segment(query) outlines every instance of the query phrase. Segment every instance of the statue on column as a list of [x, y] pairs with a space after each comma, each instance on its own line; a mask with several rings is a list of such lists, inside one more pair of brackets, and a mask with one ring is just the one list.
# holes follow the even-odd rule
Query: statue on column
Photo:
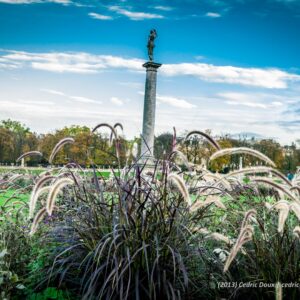
[[157, 36], [157, 33], [155, 29], [151, 29], [153, 30], [150, 30], [150, 34], [149, 34], [147, 47], [148, 49], [148, 56], [150, 61], [153, 61], [153, 50], [155, 46], [154, 41]]

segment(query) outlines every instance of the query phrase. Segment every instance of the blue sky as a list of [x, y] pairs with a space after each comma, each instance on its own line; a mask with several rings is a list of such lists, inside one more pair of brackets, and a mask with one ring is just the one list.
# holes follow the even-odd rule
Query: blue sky
[[127, 137], [138, 136], [141, 130], [145, 73], [141, 66], [147, 59], [146, 50], [147, 36], [151, 28], [156, 28], [158, 32], [155, 51], [155, 60], [163, 64], [158, 75], [156, 133], [170, 131], [175, 125], [179, 132], [195, 129], [212, 129], [214, 134], [248, 132], [276, 138], [284, 144], [299, 138], [300, 120], [300, 58], [300, 0], [230, 1], [209, 0], [138, 1], [0, 0], [0, 120], [9, 117], [25, 123], [37, 132], [51, 131], [65, 125], [78, 124], [92, 126], [103, 121], [111, 123], [119, 121], [123, 123]]

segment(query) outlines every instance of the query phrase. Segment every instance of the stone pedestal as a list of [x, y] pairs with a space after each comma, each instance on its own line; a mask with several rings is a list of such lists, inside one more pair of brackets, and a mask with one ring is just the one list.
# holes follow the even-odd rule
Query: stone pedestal
[[146, 68], [146, 78], [145, 89], [144, 102], [143, 123], [142, 140], [141, 153], [143, 161], [152, 161], [152, 159], [154, 148], [154, 134], [155, 122], [156, 100], [156, 91], [157, 73], [157, 69], [162, 65], [157, 63], [149, 61], [142, 66]]

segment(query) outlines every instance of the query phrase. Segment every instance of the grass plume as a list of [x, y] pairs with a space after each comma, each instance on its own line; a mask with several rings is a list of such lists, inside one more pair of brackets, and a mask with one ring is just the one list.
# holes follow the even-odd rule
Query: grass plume
[[276, 167], [275, 163], [269, 158], [265, 155], [258, 151], [250, 148], [244, 147], [240, 147], [236, 148], [226, 148], [218, 151], [213, 154], [212, 155], [209, 159], [209, 161], [213, 160], [226, 155], [243, 154], [245, 154], [250, 155], [262, 160], [270, 165], [274, 167]]
[[279, 282], [277, 282], [275, 286], [275, 288], [276, 300], [280, 300], [284, 299], [282, 297], [282, 284]]
[[211, 146], [213, 146], [215, 149], [220, 150], [221, 148], [217, 141], [214, 140], [211, 136], [204, 132], [196, 130], [192, 131], [188, 133], [183, 141], [185, 142], [189, 137], [195, 134], [195, 135], [199, 135], [205, 138]]
[[170, 173], [167, 178], [169, 182], [170, 181], [173, 182], [176, 186], [183, 196], [185, 200], [188, 204], [189, 205], [191, 205], [191, 201], [187, 187], [182, 177], [175, 173]]
[[37, 151], [30, 151], [28, 152], [27, 152], [23, 154], [19, 157], [17, 158], [16, 162], [18, 162], [22, 160], [24, 158], [31, 156], [37, 156], [41, 157], [44, 155], [41, 152]]
[[33, 222], [31, 226], [30, 235], [33, 235], [36, 231], [40, 222], [42, 221], [46, 213], [46, 208], [43, 208], [39, 210], [35, 216]]
[[241, 228], [242, 228], [248, 225], [249, 221], [257, 215], [257, 211], [255, 209], [251, 209], [249, 210], [245, 213], [244, 218], [242, 222]]
[[209, 205], [214, 204], [218, 207], [222, 209], [226, 210], [226, 206], [222, 203], [221, 198], [218, 196], [212, 195], [208, 195], [204, 202], [199, 200], [194, 202], [191, 206], [191, 212], [196, 211], [201, 208]]
[[46, 183], [54, 179], [56, 177], [51, 175], [47, 175], [42, 177], [38, 180], [33, 188], [30, 198], [29, 203], [29, 218], [32, 218], [35, 208], [38, 196], [37, 193]]
[[178, 150], [174, 150], [170, 153], [169, 158], [170, 161], [174, 156], [178, 156], [186, 167], [189, 169], [187, 170], [191, 170], [191, 167], [186, 156], [180, 151]]
[[227, 272], [232, 262], [236, 256], [237, 254], [244, 244], [252, 240], [252, 238], [254, 231], [253, 227], [250, 225], [248, 225], [250, 218], [256, 215], [256, 211], [252, 209], [245, 213], [240, 232], [235, 244], [234, 245], [231, 250], [225, 263], [223, 271], [224, 273]]
[[290, 208], [290, 204], [286, 201], [285, 200], [281, 200], [277, 202], [273, 207], [279, 211], [278, 224], [278, 233], [282, 233], [284, 229], [284, 226], [288, 216]]
[[75, 142], [73, 138], [69, 137], [65, 138], [61, 140], [57, 143], [53, 149], [49, 158], [49, 163], [52, 164], [54, 158], [57, 153], [64, 145], [68, 144], [73, 143]]
[[253, 227], [249, 225], [246, 226], [241, 229], [241, 230], [236, 242], [232, 248], [231, 250], [224, 266], [223, 273], [227, 272], [232, 262], [235, 258], [237, 254], [244, 244], [252, 240], [253, 232]]
[[299, 240], [300, 238], [300, 226], [296, 226], [293, 231], [294, 236], [298, 238]]
[[74, 181], [72, 179], [68, 178], [61, 178], [52, 185], [49, 192], [46, 204], [46, 207], [48, 215], [51, 217], [55, 202], [58, 194], [62, 188], [68, 185], [73, 185], [74, 183]]
[[241, 174], [245, 174], [244, 175], [248, 174], [267, 173], [271, 173], [278, 177], [280, 179], [284, 181], [287, 185], [292, 186], [291, 182], [286, 178], [286, 176], [279, 171], [275, 169], [270, 167], [261, 166], [259, 167], [253, 167], [245, 168], [238, 170], [233, 171], [229, 173], [225, 176], [226, 178], [234, 176]]
[[283, 193], [291, 199], [297, 202], [298, 203], [300, 203], [300, 201], [296, 196], [283, 186], [269, 179], [265, 178], [253, 178], [253, 180], [251, 181], [258, 183], [263, 183], [271, 186], [279, 191], [283, 192]]
[[206, 229], [205, 228], [201, 228], [197, 231], [200, 233], [204, 235], [206, 239], [210, 239], [223, 242], [229, 245], [231, 245], [233, 244], [232, 240], [228, 237], [220, 233], [216, 232], [210, 232]]

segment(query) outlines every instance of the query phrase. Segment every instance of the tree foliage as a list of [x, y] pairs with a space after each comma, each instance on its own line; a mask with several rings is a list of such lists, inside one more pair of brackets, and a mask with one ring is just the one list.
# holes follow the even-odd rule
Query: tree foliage
[[[40, 134], [33, 132], [25, 125], [19, 122], [8, 119], [4, 120], [0, 123], [0, 163], [8, 164], [15, 163], [16, 159], [22, 154], [29, 151], [37, 150], [43, 153], [43, 159], [32, 157], [26, 161], [27, 165], [32, 166], [40, 164], [44, 165], [48, 165], [48, 159], [54, 146], [62, 139], [66, 137], [74, 137], [75, 143], [64, 146], [55, 157], [54, 164], [59, 165], [75, 161], [84, 166], [89, 166], [93, 164], [105, 166], [116, 166], [117, 162], [117, 158], [114, 159], [116, 143], [110, 143], [110, 137], [108, 132], [97, 132], [92, 134], [91, 129], [85, 126], [80, 126], [76, 125], [62, 128], [50, 133]], [[236, 140], [227, 135], [217, 138], [218, 142], [222, 148], [239, 147], [249, 147], [259, 151], [266, 155], [273, 160], [279, 169], [286, 173], [291, 172], [295, 172], [300, 159], [300, 150], [295, 143], [283, 146], [274, 140], [270, 139], [264, 139], [260, 140], [252, 139], [242, 139]], [[207, 141], [198, 135], [192, 135], [188, 140], [184, 140], [183, 137], [177, 137], [177, 148], [187, 156], [189, 162], [196, 164], [205, 163], [215, 150]], [[155, 157], [165, 157], [171, 153], [172, 149], [173, 137], [172, 133], [165, 132], [155, 137], [154, 150]], [[220, 158], [210, 163], [209, 168], [214, 171], [221, 172], [225, 172], [229, 169], [238, 168], [240, 156], [236, 155], [231, 157], [225, 156]], [[119, 148], [121, 165], [125, 165], [126, 161], [126, 155], [135, 141], [140, 147], [141, 141], [139, 137], [132, 140], [128, 140], [121, 136], [119, 137]], [[252, 157], [248, 156], [243, 156], [243, 165], [247, 166], [260, 164], [260, 162]], [[207, 129], [206, 133], [211, 135], [211, 131]]]

